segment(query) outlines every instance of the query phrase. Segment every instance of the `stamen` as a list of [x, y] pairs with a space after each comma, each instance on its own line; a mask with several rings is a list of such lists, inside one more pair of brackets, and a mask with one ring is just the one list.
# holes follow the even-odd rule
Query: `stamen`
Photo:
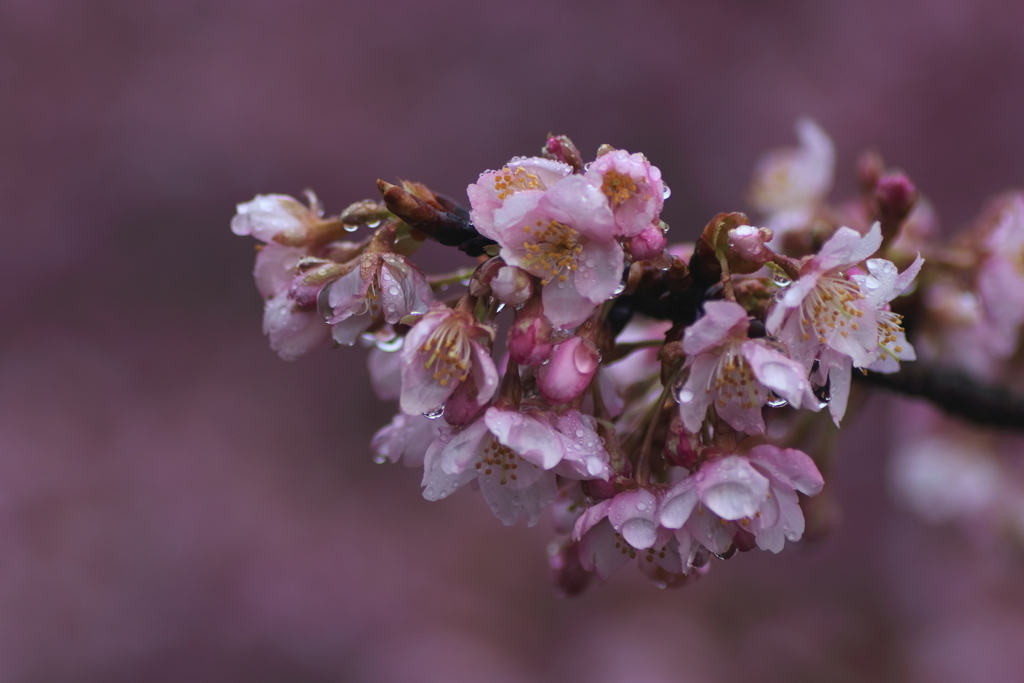
[[554, 220], [548, 222], [538, 221], [533, 229], [529, 225], [523, 229], [528, 238], [523, 244], [526, 255], [523, 260], [523, 265], [529, 270], [542, 271], [542, 284], [546, 285], [554, 279], [564, 282], [568, 277], [566, 271], [576, 271], [578, 267], [577, 259], [582, 251], [582, 247], [579, 242], [579, 234], [575, 229]]

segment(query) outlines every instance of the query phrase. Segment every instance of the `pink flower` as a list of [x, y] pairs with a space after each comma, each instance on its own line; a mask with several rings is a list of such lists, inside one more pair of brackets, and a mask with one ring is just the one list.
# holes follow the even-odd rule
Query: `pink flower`
[[1024, 320], [1024, 195], [1016, 193], [1003, 199], [1004, 205], [998, 216], [995, 227], [984, 241], [986, 255], [978, 269], [977, 289], [985, 311], [986, 328], [992, 336], [993, 345], [1000, 358], [1010, 357], [1017, 348], [1019, 329]]
[[876, 251], [881, 243], [880, 225], [876, 222], [865, 237], [846, 227], [838, 229], [818, 253], [802, 264], [800, 277], [787, 290], [768, 316], [767, 329], [787, 345], [791, 356], [810, 370], [815, 360], [820, 360], [821, 372], [827, 368], [832, 385], [830, 410], [837, 425], [844, 412], [849, 385], [848, 377], [839, 377], [846, 364], [842, 357], [849, 357], [852, 367], [892, 372], [898, 369], [898, 360], [914, 359], [914, 349], [905, 339], [900, 317], [890, 310], [889, 302], [910, 286], [923, 264], [920, 257], [901, 275], [892, 263], [883, 259], [872, 259], [867, 262], [868, 275], [861, 273], [847, 277], [841, 271], [859, 263]]
[[542, 299], [545, 313], [555, 327], [568, 327], [580, 324], [596, 306], [611, 297], [620, 285], [625, 262], [623, 250], [615, 238], [615, 222], [604, 194], [581, 176], [570, 176], [560, 181], [546, 192], [521, 192], [511, 195], [494, 214], [494, 232], [491, 236], [501, 244], [501, 256], [510, 266], [516, 266], [542, 279]]
[[482, 418], [460, 430], [442, 426], [441, 434], [430, 446], [426, 455], [424, 480], [424, 498], [438, 500], [446, 497], [468, 482], [476, 480], [486, 501], [496, 516], [507, 525], [513, 525], [520, 516], [525, 516], [531, 526], [536, 523], [541, 510], [554, 501], [556, 492], [555, 474], [575, 479], [606, 478], [611, 474], [607, 454], [595, 431], [592, 419], [573, 411], [558, 417], [536, 411], [527, 412], [491, 407]]
[[325, 346], [330, 337], [330, 329], [320, 318], [316, 311], [298, 306], [289, 296], [288, 289], [296, 274], [299, 261], [306, 254], [303, 250], [271, 243], [264, 246], [257, 255], [254, 270], [254, 276], [258, 290], [265, 300], [263, 331], [269, 338], [271, 347], [283, 360], [293, 360]]
[[402, 385], [400, 400], [401, 409], [408, 414], [425, 414], [437, 411], [462, 382], [471, 379], [477, 390], [476, 401], [478, 405], [487, 404], [497, 388], [497, 372], [488, 350], [483, 347], [478, 340], [483, 339], [492, 340], [493, 330], [478, 323], [470, 313], [460, 310], [453, 310], [438, 302], [415, 324], [406, 337], [402, 351], [401, 363]]
[[332, 335], [337, 343], [350, 345], [377, 320], [381, 319], [390, 324], [395, 324], [407, 315], [425, 313], [433, 299], [432, 291], [422, 272], [405, 257], [395, 253], [371, 251], [359, 257], [351, 271], [327, 286], [327, 302], [332, 312], [328, 320], [332, 327]]
[[310, 203], [308, 208], [290, 196], [282, 195], [258, 195], [251, 201], [237, 205], [237, 212], [231, 222], [231, 230], [238, 235], [251, 235], [266, 243], [277, 242], [291, 246], [300, 246], [314, 237], [329, 239], [341, 225], [337, 220], [326, 220], [322, 218], [323, 211], [315, 195], [311, 192], [306, 192]]
[[867, 368], [877, 372], [890, 373], [899, 371], [899, 360], [916, 360], [914, 349], [907, 341], [901, 324], [902, 318], [890, 310], [889, 303], [909, 288], [920, 271], [924, 261], [918, 254], [916, 259], [903, 273], [899, 273], [895, 265], [886, 259], [869, 259], [866, 263], [868, 274], [854, 274], [850, 279], [855, 282], [874, 312], [875, 326], [878, 332], [877, 341], [877, 359]]
[[765, 339], [747, 339], [749, 320], [746, 312], [740, 305], [729, 301], [710, 301], [705, 304], [705, 314], [686, 330], [683, 345], [688, 357], [685, 367], [689, 374], [678, 395], [680, 415], [687, 430], [694, 433], [700, 431], [708, 406], [713, 405], [718, 415], [738, 431], [754, 434], [764, 433], [765, 427], [760, 411], [772, 391], [798, 408], [809, 388], [806, 368], [768, 345]]
[[834, 147], [827, 134], [810, 118], [801, 118], [796, 122], [795, 130], [801, 147], [779, 149], [769, 153], [758, 162], [750, 191], [750, 202], [767, 217], [767, 226], [774, 231], [777, 241], [780, 235], [806, 226], [832, 187], [835, 159]]
[[517, 194], [543, 193], [563, 178], [572, 174], [572, 167], [562, 162], [538, 157], [524, 158], [516, 157], [508, 165], [497, 171], [487, 171], [480, 176], [477, 182], [466, 189], [472, 208], [470, 218], [476, 229], [482, 234], [493, 239], [498, 239], [494, 226], [495, 212], [504, 206], [506, 200]]
[[555, 346], [548, 363], [541, 366], [537, 373], [537, 386], [544, 398], [553, 404], [565, 403], [574, 399], [587, 389], [597, 370], [600, 360], [600, 355], [592, 341], [579, 336], [575, 336]]
[[[654, 580], [667, 583], [687, 574], [693, 567], [694, 549], [686, 532], [679, 533], [658, 524], [658, 495], [650, 490], [639, 490], [622, 492], [587, 509], [577, 521], [572, 538], [579, 543], [580, 563], [585, 570], [594, 572], [603, 580], [607, 580], [613, 572], [633, 559]], [[679, 542], [677, 535], [684, 536], [685, 546]]]
[[805, 523], [796, 492], [815, 496], [823, 486], [822, 477], [810, 457], [796, 449], [782, 449], [770, 444], [762, 444], [753, 448], [747, 456], [728, 455], [705, 462], [696, 473], [683, 479], [665, 493], [660, 506], [658, 521], [664, 528], [684, 530], [713, 553], [720, 554], [726, 551], [739, 530], [752, 534], [759, 548], [777, 553], [783, 548], [785, 540], [796, 541], [802, 537]]
[[659, 169], [651, 165], [644, 155], [637, 153], [631, 155], [624, 150], [615, 150], [599, 157], [589, 165], [584, 177], [602, 190], [612, 208], [617, 228], [616, 234], [625, 237], [633, 237], [650, 227], [656, 220], [663, 206], [666, 190]]

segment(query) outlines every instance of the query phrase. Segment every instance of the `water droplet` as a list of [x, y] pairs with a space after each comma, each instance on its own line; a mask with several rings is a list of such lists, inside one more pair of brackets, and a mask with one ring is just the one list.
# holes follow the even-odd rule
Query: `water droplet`
[[813, 391], [814, 395], [818, 401], [818, 409], [823, 409], [828, 405], [831, 399], [830, 390], [830, 379], [827, 379], [825, 384], [821, 386], [817, 386], [813, 387]]
[[367, 223], [367, 227], [371, 229], [375, 229], [379, 227], [381, 223], [380, 219], [372, 222]]
[[378, 337], [375, 343], [378, 349], [387, 352], [394, 352], [398, 351], [402, 348], [404, 341], [404, 337], [394, 334], [389, 338], [382, 338]]
[[505, 308], [505, 304], [503, 303], [498, 303], [498, 304], [495, 309], [495, 314], [500, 313]]
[[392, 286], [388, 288], [388, 293], [392, 296], [396, 296], [399, 294], [400, 290], [397, 286]]
[[326, 322], [330, 322], [330, 320], [334, 315], [333, 309], [329, 304], [329, 291], [331, 287], [331, 283], [321, 289], [317, 296], [317, 310], [322, 319]]
[[373, 458], [373, 462], [377, 464], [384, 464], [388, 459], [386, 455], [380, 454], [376, 454]]
[[702, 546], [699, 546], [696, 550], [692, 551], [687, 563], [688, 569], [699, 569], [707, 565], [710, 559], [710, 554], [708, 550]]
[[435, 420], [439, 418], [443, 415], [445, 406], [443, 403], [440, 407], [433, 411], [429, 412], [423, 413], [423, 417], [431, 420]]
[[640, 502], [636, 505], [637, 510], [643, 512], [647, 510], [648, 506], [646, 503]]
[[614, 290], [612, 294], [613, 297], [620, 295], [624, 290], [627, 284], [623, 281], [621, 281]]
[[792, 280], [784, 274], [776, 271], [777, 272], [773, 272], [773, 280], [774, 284], [781, 288], [786, 288], [792, 284]]
[[784, 407], [789, 404], [785, 398], [780, 397], [773, 392], [769, 392], [766, 402], [767, 407], [778, 408]]
[[354, 232], [358, 229], [359, 225], [353, 225], [345, 224], [343, 227], [346, 232]]
[[670, 197], [672, 193], [670, 188], [667, 184], [663, 184], [663, 188], [662, 195], [664, 200], [666, 200]]
[[585, 433], [582, 429], [577, 429], [579, 430], [576, 430], [575, 434], [577, 438], [581, 438], [583, 437]]
[[677, 402], [682, 403], [690, 403], [694, 398], [694, 393], [689, 389], [683, 388], [681, 387], [676, 394]]
[[738, 549], [734, 544], [730, 544], [730, 545], [722, 554], [715, 553], [716, 557], [721, 560], [727, 560], [731, 558], [736, 554]]

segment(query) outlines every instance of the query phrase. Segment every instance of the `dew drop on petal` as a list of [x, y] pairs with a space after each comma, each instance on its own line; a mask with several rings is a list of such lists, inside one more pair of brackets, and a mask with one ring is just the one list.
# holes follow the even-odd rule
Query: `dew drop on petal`
[[663, 189], [662, 193], [663, 199], [667, 199], [666, 200], [670, 197], [672, 192], [670, 188], [667, 184], [663, 184]]
[[354, 232], [358, 229], [359, 225], [353, 225], [345, 224], [343, 227], [346, 232]]
[[788, 401], [785, 399], [776, 395], [774, 392], [769, 392], [766, 402], [767, 407], [778, 408], [783, 407], [787, 405]]
[[439, 418], [443, 415], [445, 406], [443, 403], [440, 407], [433, 411], [425, 413], [422, 413], [424, 417], [431, 420], [435, 420]]
[[333, 309], [329, 303], [329, 291], [331, 288], [331, 284], [328, 284], [321, 289], [317, 296], [317, 310], [320, 316], [325, 322], [329, 322], [334, 314]]
[[378, 454], [373, 457], [373, 462], [377, 464], [383, 464], [387, 461], [387, 457], [382, 454]]

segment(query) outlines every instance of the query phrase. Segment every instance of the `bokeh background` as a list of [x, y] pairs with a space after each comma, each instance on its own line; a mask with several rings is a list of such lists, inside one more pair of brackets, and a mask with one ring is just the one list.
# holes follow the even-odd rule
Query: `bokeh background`
[[931, 197], [948, 231], [965, 223], [990, 194], [1024, 182], [1024, 4], [1007, 0], [818, 1], [814, 0], [425, 2], [205, 0], [1, 0], [0, 5], [0, 591], [0, 681], [426, 681], [701, 681], [1020, 681], [1024, 675], [1024, 600], [1019, 562], [978, 548], [951, 529], [925, 527], [901, 511], [885, 492], [884, 461], [893, 399], [877, 396], [845, 431], [832, 490], [843, 509], [843, 521], [826, 541], [776, 556], [754, 552], [717, 565], [707, 578], [681, 591], [659, 591], [627, 571], [579, 599], [555, 600], [546, 582], [546, 527], [505, 529], [470, 490], [435, 505], [421, 500], [416, 472], [372, 464], [367, 443], [393, 409], [371, 397], [361, 349], [328, 351], [291, 364], [277, 359], [260, 333], [261, 302], [251, 282], [253, 243], [228, 232], [234, 205], [259, 193], [317, 190], [331, 212], [373, 194], [376, 177], [417, 179], [458, 198], [481, 171], [537, 149], [548, 131], [569, 133], [588, 155], [602, 142], [648, 154], [674, 190], [663, 214], [678, 240], [690, 238], [718, 211], [741, 209], [752, 164], [765, 149], [793, 142], [793, 120], [808, 113], [835, 136], [840, 162], [836, 195], [852, 194], [854, 155], [875, 144]]

